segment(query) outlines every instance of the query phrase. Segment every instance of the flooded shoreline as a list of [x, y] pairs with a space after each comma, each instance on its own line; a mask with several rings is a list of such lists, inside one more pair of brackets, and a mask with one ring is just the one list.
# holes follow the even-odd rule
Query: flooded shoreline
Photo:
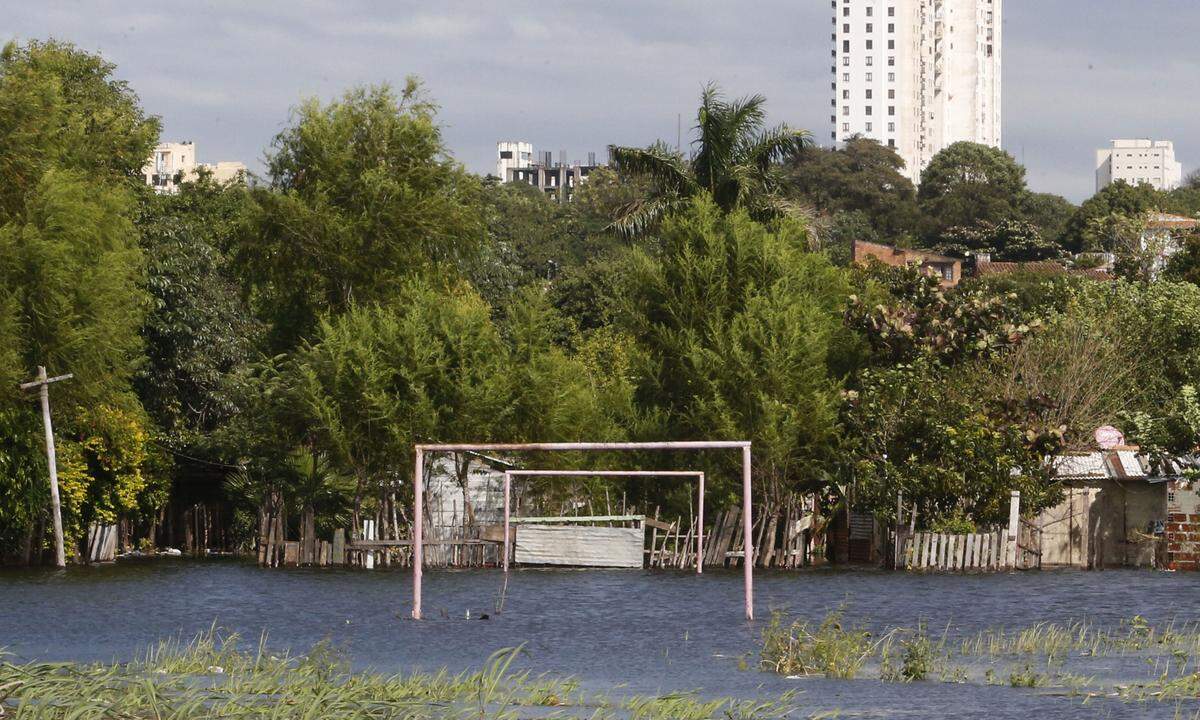
[[[215, 625], [255, 642], [265, 632], [269, 645], [301, 653], [325, 641], [358, 669], [395, 672], [478, 669], [495, 649], [525, 645], [517, 664], [522, 670], [576, 678], [589, 691], [630, 695], [700, 690], [705, 697], [774, 698], [797, 691], [805, 710], [832, 710], [881, 717], [967, 717], [987, 711], [990, 717], [1022, 717], [1031, 712], [1053, 711], [1056, 717], [1094, 717], [1100, 704], [1109, 717], [1176, 717], [1176, 703], [1084, 701], [1050, 689], [927, 681], [895, 685], [866, 675], [857, 680], [796, 679], [757, 670], [759, 643], [773, 610], [787, 618], [819, 622], [828, 612], [842, 608], [847, 623], [873, 630], [924, 624], [932, 635], [945, 634], [958, 643], [984, 632], [1025, 628], [1042, 623], [1089, 623], [1096, 627], [1114, 627], [1136, 615], [1155, 625], [1184, 625], [1200, 619], [1190, 602], [1200, 588], [1200, 576], [1139, 571], [1014, 573], [1002, 575], [920, 575], [866, 571], [761, 572], [756, 580], [758, 621], [741, 618], [741, 575], [736, 572], [712, 572], [700, 577], [685, 572], [524, 570], [512, 573], [505, 589], [501, 573], [489, 570], [427, 572], [427, 620], [408, 620], [409, 574], [401, 571], [291, 570], [264, 572], [234, 560], [123, 562], [105, 567], [0, 572], [0, 644], [20, 660], [127, 661], [165, 637], [186, 639]], [[1197, 708], [1184, 704], [1181, 717], [1192, 717]], [[503, 613], [494, 612], [503, 592]]]

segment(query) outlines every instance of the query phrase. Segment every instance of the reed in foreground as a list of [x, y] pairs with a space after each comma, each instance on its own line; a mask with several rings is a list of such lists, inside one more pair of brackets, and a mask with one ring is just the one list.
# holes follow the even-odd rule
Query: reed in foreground
[[492, 655], [481, 670], [456, 674], [446, 672], [399, 674], [354, 672], [336, 650], [322, 643], [303, 656], [269, 651], [264, 637], [252, 649], [243, 650], [237, 635], [223, 635], [214, 628], [188, 642], [166, 641], [132, 662], [119, 664], [15, 663], [0, 652], [0, 718], [7, 720], [195, 720], [213, 718], [244, 720], [264, 718], [430, 720], [513, 720], [530, 712], [566, 719], [611, 720], [740, 720], [805, 717], [787, 695], [774, 702], [747, 702], [730, 699], [705, 699], [689, 694], [615, 699], [585, 695], [575, 680], [513, 670], [522, 648], [503, 649]]

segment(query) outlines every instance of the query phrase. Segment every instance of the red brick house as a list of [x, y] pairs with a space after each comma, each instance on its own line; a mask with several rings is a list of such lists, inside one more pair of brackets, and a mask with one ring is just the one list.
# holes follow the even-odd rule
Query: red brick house
[[962, 263], [959, 259], [923, 250], [906, 248], [898, 248], [881, 244], [855, 240], [852, 245], [852, 261], [857, 264], [866, 265], [873, 259], [891, 267], [905, 267], [911, 265], [918, 265], [929, 274], [938, 277], [943, 287], [954, 287], [962, 280]]

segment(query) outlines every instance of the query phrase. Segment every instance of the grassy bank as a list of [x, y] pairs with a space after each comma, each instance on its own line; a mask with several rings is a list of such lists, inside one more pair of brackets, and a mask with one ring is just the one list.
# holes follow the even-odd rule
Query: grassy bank
[[0, 718], [18, 720], [51, 719], [191, 720], [200, 718], [443, 719], [497, 720], [536, 717], [647, 720], [688, 720], [808, 717], [786, 696], [774, 702], [747, 702], [730, 699], [704, 699], [686, 694], [649, 697], [635, 696], [618, 700], [584, 693], [576, 681], [513, 670], [521, 648], [498, 651], [478, 672], [392, 674], [353, 671], [334, 649], [321, 643], [304, 656], [272, 653], [263, 639], [247, 648], [236, 635], [225, 636], [214, 630], [186, 642], [163, 642], [130, 664], [18, 663], [0, 655]]

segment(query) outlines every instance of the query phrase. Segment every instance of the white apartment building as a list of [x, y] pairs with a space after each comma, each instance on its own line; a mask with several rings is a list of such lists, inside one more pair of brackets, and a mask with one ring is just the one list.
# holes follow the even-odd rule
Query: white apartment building
[[1119, 139], [1111, 141], [1111, 147], [1097, 150], [1096, 157], [1096, 192], [1117, 180], [1122, 180], [1131, 185], [1146, 183], [1158, 190], [1173, 190], [1181, 185], [1183, 177], [1182, 163], [1176, 161], [1173, 142], [1144, 139]]
[[143, 168], [142, 174], [147, 185], [153, 186], [158, 193], [177, 193], [179, 183], [197, 179], [200, 169], [208, 170], [216, 182], [227, 183], [244, 178], [247, 166], [237, 161], [221, 161], [214, 164], [198, 163], [195, 144], [191, 141], [161, 143], [157, 145], [151, 157]]
[[509, 170], [528, 167], [533, 163], [533, 148], [531, 143], [520, 141], [502, 141], [497, 143], [496, 177], [507, 183]]
[[915, 183], [933, 155], [955, 142], [967, 141], [999, 147], [1001, 143], [1001, 84], [1002, 0], [831, 0], [833, 21], [831, 138], [837, 145], [856, 136], [868, 137], [896, 150], [906, 164], [906, 173]]

